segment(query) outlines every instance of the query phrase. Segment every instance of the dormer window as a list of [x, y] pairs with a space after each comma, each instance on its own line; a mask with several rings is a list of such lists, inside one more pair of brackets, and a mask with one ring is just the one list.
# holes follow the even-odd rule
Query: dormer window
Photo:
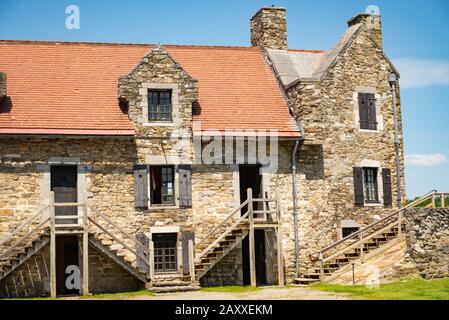
[[148, 122], [157, 121], [172, 121], [172, 90], [148, 90]]

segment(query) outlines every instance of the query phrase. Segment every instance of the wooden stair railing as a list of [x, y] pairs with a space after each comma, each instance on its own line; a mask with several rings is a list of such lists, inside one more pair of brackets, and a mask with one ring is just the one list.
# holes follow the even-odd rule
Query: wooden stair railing
[[[152, 248], [153, 246], [151, 240], [148, 248], [138, 240], [123, 229], [110, 219], [104, 215], [94, 210], [89, 206], [90, 212], [88, 216], [88, 220], [95, 226], [119, 244], [125, 248], [136, 257], [136, 260], [139, 259], [145, 264], [148, 269], [147, 272], [151, 282], [154, 278], [154, 265], [153, 252]], [[127, 244], [124, 240], [120, 239], [117, 235], [100, 223], [100, 219], [106, 222], [106, 225], [112, 226], [115, 230], [119, 232], [123, 237], [131, 240], [135, 246], [135, 248], [133, 248]], [[142, 254], [138, 252], [137, 248], [139, 248]]]
[[[50, 217], [46, 217], [48, 218], [42, 220], [39, 224], [29, 231], [24, 235], [20, 237], [11, 245], [5, 251], [0, 254], [0, 260], [3, 260], [7, 258], [9, 253], [11, 252], [21, 244], [46, 227], [47, 227], [50, 221]], [[37, 219], [42, 216], [43, 211], [49, 208], [49, 205], [47, 205], [39, 210], [39, 211], [23, 223], [11, 233], [4, 239], [0, 242], [0, 246], [6, 243], [14, 238], [21, 231], [27, 227], [30, 227], [35, 221]]]
[[440, 193], [434, 190], [409, 203], [405, 206], [361, 229], [336, 242], [324, 247], [316, 253], [310, 256], [311, 260], [315, 262], [319, 262], [320, 272], [320, 278], [321, 282], [324, 282], [324, 266], [326, 263], [351, 250], [356, 249], [360, 249], [360, 257], [363, 262], [364, 248], [364, 244], [380, 234], [397, 227], [398, 237], [402, 235], [403, 214], [405, 210], [417, 206], [430, 199], [432, 207], [435, 207], [436, 199], [440, 198], [441, 206], [445, 207], [445, 197], [449, 193]]
[[230, 222], [233, 217], [238, 213], [240, 214], [241, 210], [250, 202], [246, 200], [238, 207], [233, 210], [220, 224], [215, 227], [200, 241], [194, 245], [194, 249], [199, 248], [201, 245], [206, 243], [206, 240], [210, 239], [213, 240], [212, 243], [205, 248], [195, 258], [194, 262], [198, 263], [204, 255], [208, 253], [213, 247], [227, 235], [238, 227], [240, 223], [244, 222], [248, 216], [248, 211], [243, 215], [242, 215], [230, 226], [216, 239], [212, 238], [218, 231], [224, 228], [226, 223]]
[[[221, 223], [216, 226], [200, 241], [192, 248], [192, 252], [190, 260], [194, 262], [190, 269], [192, 280], [195, 276], [195, 266], [199, 264], [201, 268], [203, 258], [208, 260], [207, 255], [220, 246], [221, 241], [227, 242], [225, 238], [237, 230], [248, 230], [248, 232], [241, 232], [242, 236], [235, 239], [232, 245], [235, 246], [237, 241], [242, 241], [244, 237], [249, 236], [250, 238], [249, 242], [251, 275], [251, 285], [256, 287], [254, 253], [255, 255], [254, 240], [254, 228], [275, 228], [277, 231], [279, 275], [279, 284], [284, 285], [283, 267], [280, 225], [281, 220], [280, 197], [279, 192], [276, 190], [276, 198], [272, 199], [265, 195], [265, 198], [252, 198], [252, 189], [247, 189], [247, 200], [234, 209]], [[198, 277], [205, 275], [212, 266], [216, 264], [220, 260], [215, 260], [214, 264], [210, 264], [208, 269], [202, 271]], [[254, 211], [255, 204], [262, 204], [262, 211], [259, 207]], [[275, 202], [275, 209], [270, 208], [270, 202]], [[230, 246], [227, 253], [223, 253], [220, 259], [230, 252]], [[246, 206], [247, 210], [242, 216], [241, 212]], [[202, 251], [194, 258], [194, 252]], [[201, 246], [205, 247], [203, 250]]]

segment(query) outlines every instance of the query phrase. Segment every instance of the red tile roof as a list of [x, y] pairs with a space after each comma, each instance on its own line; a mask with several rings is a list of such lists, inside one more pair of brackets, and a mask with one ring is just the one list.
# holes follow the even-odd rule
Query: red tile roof
[[[0, 134], [15, 133], [52, 134], [133, 135], [133, 127], [126, 114], [120, 110], [117, 97], [117, 78], [128, 73], [154, 45], [150, 45], [17, 41], [0, 41], [0, 71], [7, 73], [7, 94], [10, 99], [0, 104]], [[176, 61], [193, 77], [199, 81], [199, 104], [202, 112], [193, 119], [201, 121], [202, 130], [216, 129], [221, 131], [227, 129], [274, 129], [279, 131], [281, 136], [299, 136], [298, 130], [290, 115], [284, 98], [270, 69], [265, 63], [258, 49], [253, 47], [220, 47], [167, 45], [165, 47]]]

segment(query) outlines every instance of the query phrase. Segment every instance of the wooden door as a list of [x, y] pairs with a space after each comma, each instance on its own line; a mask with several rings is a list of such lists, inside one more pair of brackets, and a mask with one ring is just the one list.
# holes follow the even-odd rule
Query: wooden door
[[[77, 177], [77, 166], [51, 166], [51, 189], [54, 193], [55, 197], [55, 203], [78, 202]], [[55, 207], [55, 216], [73, 215], [77, 215], [78, 209], [77, 207]], [[73, 224], [77, 223], [77, 219], [56, 219], [56, 224]]]

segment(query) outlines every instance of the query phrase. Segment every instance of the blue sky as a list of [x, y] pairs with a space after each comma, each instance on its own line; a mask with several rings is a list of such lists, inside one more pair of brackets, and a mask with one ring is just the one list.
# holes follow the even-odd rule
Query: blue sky
[[[449, 0], [410, 1], [400, 0], [366, 1], [362, 0], [270, 1], [248, 0], [205, 1], [165, 0], [156, 1], [146, 0], [111, 1], [64, 0], [46, 1], [0, 0], [0, 39], [85, 41], [227, 45], [249, 45], [249, 19], [261, 6], [273, 4], [287, 8], [288, 37], [289, 48], [328, 49], [333, 46], [345, 30], [347, 19], [372, 4], [379, 6], [382, 14], [385, 52], [397, 65], [401, 73], [403, 125], [405, 143], [407, 196], [411, 198], [435, 189], [449, 191], [449, 24]], [[65, 28], [66, 15], [65, 10], [68, 5], [76, 5], [80, 8], [81, 24], [79, 30], [69, 30]]]

